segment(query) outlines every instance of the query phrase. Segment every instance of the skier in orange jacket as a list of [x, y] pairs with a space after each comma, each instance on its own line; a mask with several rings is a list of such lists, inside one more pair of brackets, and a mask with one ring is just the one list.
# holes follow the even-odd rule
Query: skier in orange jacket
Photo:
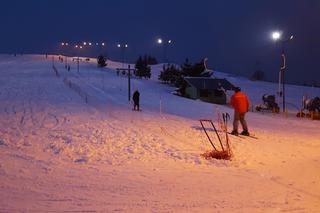
[[236, 89], [235, 87], [235, 93], [231, 98], [231, 102], [230, 102], [234, 109], [234, 113], [233, 130], [231, 133], [231, 134], [236, 135], [238, 135], [238, 125], [240, 120], [243, 130], [240, 135], [244, 135], [249, 136], [249, 134], [248, 127], [245, 118], [246, 111], [247, 113], [249, 109], [249, 102], [248, 98], [245, 93], [241, 92], [241, 90], [238, 86]]

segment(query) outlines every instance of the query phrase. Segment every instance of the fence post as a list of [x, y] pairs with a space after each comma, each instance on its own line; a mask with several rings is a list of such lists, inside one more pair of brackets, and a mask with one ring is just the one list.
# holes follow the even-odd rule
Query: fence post
[[128, 99], [130, 103], [131, 97], [131, 74], [130, 65], [128, 65]]

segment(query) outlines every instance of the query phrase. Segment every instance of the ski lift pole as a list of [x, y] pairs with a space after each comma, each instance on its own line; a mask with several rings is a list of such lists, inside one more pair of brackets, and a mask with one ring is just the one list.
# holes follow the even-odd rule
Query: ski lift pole
[[283, 63], [280, 69], [281, 69], [281, 73], [282, 87], [282, 92], [283, 106], [283, 110], [284, 114], [286, 110], [285, 97], [285, 82], [284, 78], [286, 66], [286, 59], [284, 51], [284, 46], [282, 50], [282, 55], [281, 55]]
[[130, 103], [131, 93], [131, 72], [130, 65], [128, 65], [128, 99]]
[[128, 100], [130, 103], [131, 97], [131, 71], [135, 71], [134, 67], [132, 70], [131, 67], [132, 66], [128, 65], [128, 68], [117, 68], [117, 71], [120, 71], [118, 72], [123, 71], [121, 72], [126, 73], [127, 71], [128, 81]]
[[162, 97], [160, 93], [160, 101], [159, 105], [160, 115], [162, 115]]
[[78, 55], [77, 60], [77, 72], [79, 73], [80, 59]]

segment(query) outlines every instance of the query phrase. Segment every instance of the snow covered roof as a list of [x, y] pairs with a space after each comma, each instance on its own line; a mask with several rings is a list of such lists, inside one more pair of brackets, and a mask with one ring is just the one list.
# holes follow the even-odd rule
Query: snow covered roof
[[185, 77], [184, 79], [191, 85], [197, 88], [198, 89], [204, 89], [213, 90], [219, 88], [220, 84], [225, 90], [234, 90], [235, 86], [225, 79], [220, 79], [204, 77]]

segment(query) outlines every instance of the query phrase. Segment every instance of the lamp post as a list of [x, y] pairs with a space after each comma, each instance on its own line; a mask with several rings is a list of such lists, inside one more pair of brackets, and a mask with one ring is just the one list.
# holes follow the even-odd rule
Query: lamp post
[[101, 53], [106, 59], [107, 57], [107, 53], [106, 46], [107, 46], [105, 42], [101, 42]]
[[162, 38], [158, 38], [157, 41], [157, 42], [159, 45], [163, 45], [163, 49], [164, 53], [163, 51], [164, 56], [163, 57], [164, 62], [168, 62], [167, 57], [167, 49], [169, 45], [172, 45], [173, 41], [171, 40], [163, 40]]
[[[285, 97], [285, 79], [286, 61], [285, 48], [285, 44], [291, 41], [294, 37], [292, 34], [289, 38], [285, 39], [282, 38], [282, 33], [278, 31], [276, 31], [272, 33], [271, 36], [274, 41], [279, 41], [281, 44], [281, 64], [279, 74], [278, 94], [281, 98], [282, 96], [283, 108], [283, 112], [287, 111], [286, 110]], [[282, 89], [281, 87], [282, 84]]]
[[125, 59], [125, 51], [128, 47], [128, 44], [126, 43], [123, 44], [119, 43], [118, 42], [117, 47], [121, 49], [122, 61], [122, 67], [124, 67]]
[[[65, 49], [69, 47], [69, 43], [65, 42], [61, 42], [61, 47], [64, 49]], [[65, 68], [67, 69], [68, 66], [67, 61], [67, 54], [65, 51], [64, 55], [65, 53]], [[63, 54], [64, 51], [61, 53]]]
[[[77, 71], [79, 74], [79, 64], [80, 60], [79, 53], [78, 51], [77, 64]], [[83, 46], [79, 45], [75, 45], [75, 48], [80, 51], [82, 48], [83, 50]]]

